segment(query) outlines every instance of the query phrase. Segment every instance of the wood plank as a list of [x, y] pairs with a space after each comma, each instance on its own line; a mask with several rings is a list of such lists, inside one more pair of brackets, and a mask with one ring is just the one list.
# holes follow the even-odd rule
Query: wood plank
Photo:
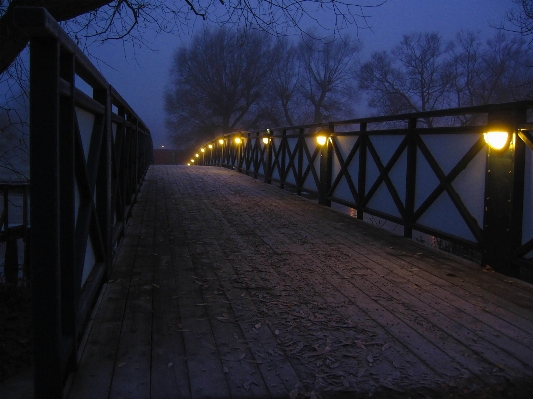
[[[153, 236], [154, 212], [155, 206], [146, 206], [143, 213], [139, 239], [134, 262], [123, 320], [119, 343], [116, 354], [116, 361], [113, 373], [113, 379], [110, 389], [109, 398], [150, 397], [151, 334], [152, 318], [153, 271], [154, 257], [153, 253], [154, 241]], [[156, 186], [150, 176], [143, 188], [147, 188], [144, 199], [147, 205], [156, 202], [157, 194], [155, 190]]]
[[157, 174], [157, 185], [156, 218], [154, 226], [154, 248], [155, 254], [154, 273], [152, 342], [151, 381], [151, 399], [159, 398], [163, 399], [172, 397], [191, 398], [185, 349], [179, 309], [179, 299], [178, 288], [175, 275], [177, 267], [172, 261], [171, 248], [179, 238], [169, 233], [171, 218], [169, 202], [172, 198], [167, 174]]
[[135, 250], [137, 243], [137, 238], [131, 237], [125, 237], [121, 245], [121, 253], [118, 257], [112, 273], [103, 293], [102, 298], [91, 329], [88, 333], [88, 339], [84, 351], [80, 353], [81, 359], [69, 393], [69, 398], [83, 399], [88, 398], [106, 398], [110, 387], [111, 383], [122, 322], [131, 275], [131, 265], [135, 257]]

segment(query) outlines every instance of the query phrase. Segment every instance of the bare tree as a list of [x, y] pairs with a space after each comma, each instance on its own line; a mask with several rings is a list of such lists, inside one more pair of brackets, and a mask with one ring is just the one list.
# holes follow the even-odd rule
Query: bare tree
[[[394, 114], [412, 112], [428, 111], [448, 106], [448, 95], [453, 79], [453, 73], [449, 55], [451, 44], [444, 44], [442, 39], [438, 33], [414, 33], [403, 37], [402, 41], [389, 53], [384, 51], [372, 53], [370, 61], [364, 63], [359, 72], [359, 84], [361, 88], [369, 92], [369, 105], [382, 114]], [[432, 120], [424, 120], [428, 126], [432, 126]]]
[[15, 59], [27, 44], [28, 38], [16, 25], [13, 18], [15, 6], [30, 6], [45, 7], [57, 21], [65, 21], [80, 17], [70, 25], [74, 37], [80, 40], [87, 39], [92, 40], [125, 39], [142, 42], [146, 30], [150, 29], [159, 32], [171, 32], [192, 24], [197, 19], [213, 22], [217, 24], [229, 24], [240, 23], [244, 26], [253, 26], [274, 34], [282, 34], [294, 27], [298, 28], [303, 19], [312, 19], [318, 22], [316, 10], [328, 11], [334, 18], [335, 23], [333, 28], [326, 28], [333, 32], [351, 25], [366, 24], [366, 9], [383, 3], [387, 0], [366, 0], [362, 3], [356, 3], [330, 0], [320, 1], [296, 1], [278, 0], [266, 1], [230, 0], [76, 0], [0, 0], [0, 72], [4, 71]]
[[[302, 108], [302, 102], [298, 92], [300, 81], [300, 65], [296, 46], [286, 37], [278, 39], [273, 52], [274, 56], [274, 70], [272, 76], [272, 91], [275, 97], [274, 101], [273, 112], [271, 119], [275, 126], [287, 125], [292, 126], [299, 121]], [[279, 114], [283, 115], [283, 118], [278, 117]]]
[[533, 0], [513, 0], [518, 5], [517, 9], [509, 11], [507, 14], [507, 19], [511, 24], [513, 28], [505, 28], [503, 24], [501, 25], [501, 29], [510, 31], [518, 33], [523, 36], [531, 36], [533, 33]]
[[165, 107], [167, 114], [167, 125], [174, 141], [190, 141], [191, 145], [196, 141], [211, 137], [217, 133], [231, 131], [237, 129], [248, 129], [256, 125], [264, 116], [264, 106], [261, 102], [269, 82], [273, 64], [271, 36], [261, 31], [246, 32], [241, 29], [236, 32], [224, 27], [213, 30], [206, 30], [194, 37], [190, 45], [178, 49], [175, 54], [173, 66], [170, 73], [171, 82], [165, 96]]
[[345, 36], [341, 39], [329, 41], [317, 41], [303, 38], [298, 47], [298, 55], [300, 63], [301, 81], [299, 89], [301, 94], [309, 106], [310, 114], [309, 120], [318, 123], [342, 115], [354, 100], [353, 79], [352, 73], [357, 54], [361, 51], [360, 43], [353, 41], [349, 36]]
[[533, 58], [530, 54], [526, 41], [520, 37], [507, 35], [500, 31], [484, 43], [479, 39], [479, 35], [472, 32], [461, 32], [457, 35], [452, 64], [455, 68], [453, 94], [455, 102], [454, 106], [460, 107], [514, 101], [525, 99], [532, 97], [533, 77]]

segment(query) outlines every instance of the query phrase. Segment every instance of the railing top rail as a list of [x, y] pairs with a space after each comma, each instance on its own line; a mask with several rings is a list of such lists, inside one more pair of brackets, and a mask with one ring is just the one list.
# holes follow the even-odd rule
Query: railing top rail
[[0, 188], [8, 187], [11, 188], [15, 188], [29, 186], [31, 182], [27, 181], [0, 181]]
[[522, 109], [533, 108], [533, 100], [527, 100], [523, 101], [497, 104], [489, 104], [463, 108], [451, 108], [438, 110], [410, 113], [381, 116], [368, 117], [352, 119], [335, 122], [330, 123], [334, 125], [339, 125], [359, 123], [375, 123], [393, 121], [397, 121], [413, 119], [419, 119], [437, 117], [456, 116], [463, 115], [484, 113], [522, 108]]
[[[533, 100], [525, 100], [521, 101], [497, 104], [489, 104], [463, 108], [453, 108], [429, 111], [399, 114], [380, 116], [375, 116], [335, 121], [328, 121], [320, 123], [314, 123], [290, 126], [284, 126], [269, 128], [270, 131], [292, 131], [300, 129], [320, 128], [326, 126], [339, 126], [366, 123], [376, 123], [400, 121], [406, 121], [412, 119], [418, 119], [456, 116], [474, 114], [478, 114], [516, 109], [524, 109], [533, 108]], [[257, 130], [234, 132], [219, 135], [224, 136], [240, 133], [255, 133], [267, 130], [265, 129], [261, 130]], [[526, 128], [530, 125], [520, 125]]]
[[134, 118], [141, 122], [143, 128], [149, 135], [149, 131], [140, 117], [135, 113], [131, 107], [118, 92], [115, 88], [110, 85], [104, 77], [75, 43], [48, 12], [45, 8], [33, 7], [17, 7], [15, 10], [14, 20], [18, 26], [31, 36], [36, 37], [52, 37], [58, 39], [64, 50], [74, 55], [77, 65], [76, 70], [76, 74], [94, 88], [109, 88], [114, 103], [118, 102], [122, 106], [126, 107], [128, 113]]
[[80, 50], [76, 44], [61, 27], [48, 12], [45, 8], [35, 7], [17, 7], [14, 11], [14, 20], [17, 26], [33, 37], [50, 37], [57, 38], [65, 49], [74, 55], [87, 74], [80, 74], [81, 71], [77, 68], [77, 73], [88, 83], [96, 86], [107, 87], [108, 83], [101, 73], [92, 64], [86, 55]]

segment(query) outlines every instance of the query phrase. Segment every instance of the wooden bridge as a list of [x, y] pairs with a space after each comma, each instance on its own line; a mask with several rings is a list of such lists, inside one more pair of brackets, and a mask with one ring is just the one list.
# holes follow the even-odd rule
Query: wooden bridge
[[[228, 135], [205, 144], [192, 159], [203, 167], [151, 166], [151, 134], [142, 121], [43, 9], [18, 9], [18, 24], [31, 35], [31, 257], [34, 301], [35, 355], [34, 396], [41, 397], [99, 398], [342, 397], [482, 397], [509, 396], [529, 398], [533, 387], [533, 286], [512, 276], [529, 278], [533, 245], [532, 128], [527, 116], [533, 102], [344, 121], [323, 126], [311, 125]], [[426, 246], [412, 239], [418, 231], [478, 252], [484, 267]], [[400, 237], [363, 221], [367, 215], [399, 224]], [[485, 133], [496, 128], [506, 136], [501, 150], [491, 146]], [[454, 127], [450, 120], [482, 115], [478, 125]], [[431, 117], [445, 122], [438, 128], [417, 128], [417, 122]], [[349, 207], [357, 218], [329, 209], [332, 203]], [[77, 89], [76, 79], [83, 79], [93, 90], [87, 94]]]
[[147, 174], [124, 239], [89, 326], [80, 361], [70, 389], [69, 398], [184, 398], [329, 397], [352, 393], [382, 397], [433, 397], [468, 396], [489, 397], [519, 392], [524, 398], [532, 387], [533, 367], [533, 286], [483, 269], [477, 265], [393, 234], [280, 189], [227, 169], [208, 167], [151, 166]]

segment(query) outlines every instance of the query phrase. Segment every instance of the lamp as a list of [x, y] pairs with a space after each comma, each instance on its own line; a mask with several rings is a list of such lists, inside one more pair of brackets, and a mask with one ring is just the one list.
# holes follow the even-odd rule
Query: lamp
[[223, 139], [219, 139], [219, 141], [218, 141], [220, 145], [223, 145], [224, 144], [224, 140]]
[[191, 163], [194, 163], [196, 161], [193, 159], [191, 159]]
[[316, 138], [318, 145], [322, 146], [326, 144], [327, 142], [327, 140], [330, 135], [330, 133], [328, 129], [326, 128], [320, 128], [316, 134]]
[[325, 145], [327, 141], [327, 137], [325, 135], [321, 134], [316, 137], [317, 143], [321, 146]]
[[208, 146], [209, 149], [212, 149], [213, 147], [212, 143], [211, 145], [210, 143]]
[[491, 147], [489, 148], [499, 151], [506, 149], [509, 145], [510, 141], [510, 137], [509, 126], [503, 124], [499, 122], [492, 122], [487, 126], [487, 131], [483, 133], [484, 138], [485, 142]]
[[266, 129], [266, 137], [265, 135], [262, 139], [262, 142], [266, 145], [268, 145], [270, 141], [270, 138], [271, 134], [272, 134], [270, 129]]
[[242, 139], [240, 137], [236, 137], [235, 139], [235, 143], [237, 144], [241, 144], [242, 143]]
[[198, 152], [197, 154], [196, 152], [195, 157], [197, 157], [198, 159], [199, 155]]
[[509, 133], [505, 131], [490, 131], [484, 133], [484, 140], [492, 149], [497, 150], [502, 150], [508, 146], [509, 142]]
[[205, 151], [204, 147], [203, 149], [202, 147], [201, 152], [204, 153]]

